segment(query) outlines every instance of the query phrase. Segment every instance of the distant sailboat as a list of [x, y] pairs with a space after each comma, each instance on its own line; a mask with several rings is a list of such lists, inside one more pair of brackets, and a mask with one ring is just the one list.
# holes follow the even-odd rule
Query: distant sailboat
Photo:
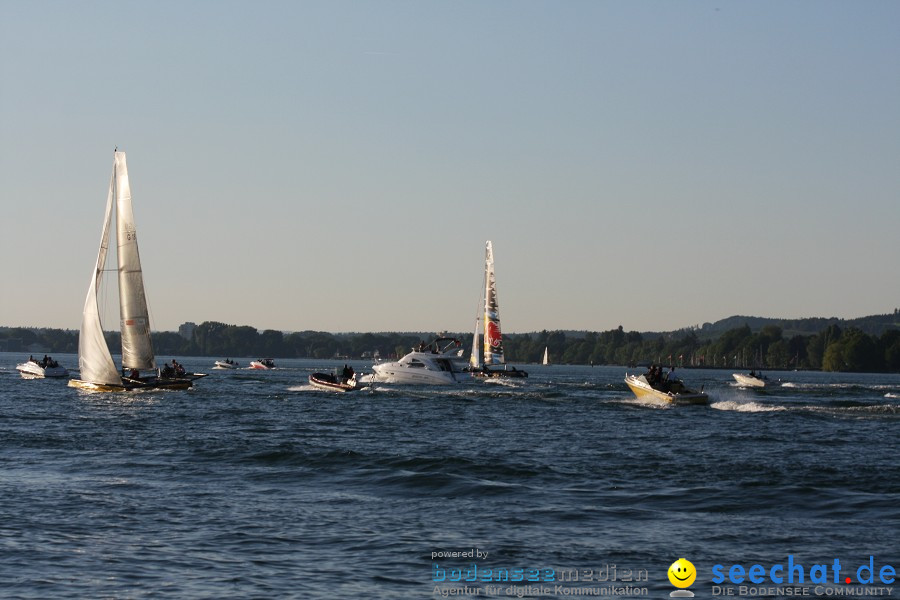
[[[487, 241], [485, 253], [485, 268], [483, 305], [484, 309], [483, 364], [477, 364], [478, 346], [478, 324], [476, 320], [476, 329], [473, 341], [472, 357], [470, 361], [474, 375], [489, 377], [527, 377], [527, 372], [506, 365], [501, 330], [494, 269], [494, 259], [491, 241]], [[502, 365], [503, 369], [491, 369], [491, 365], [496, 366]]]
[[[93, 391], [124, 391], [161, 388], [172, 389], [186, 389], [192, 386], [191, 378], [158, 373], [151, 341], [149, 315], [144, 289], [125, 153], [117, 150], [114, 154], [114, 165], [110, 183], [99, 252], [84, 305], [79, 341], [79, 357], [80, 379], [69, 380], [70, 386]], [[114, 233], [117, 250], [119, 301], [121, 333], [122, 373], [118, 371], [104, 337], [98, 300], [111, 239], [111, 229]], [[150, 375], [141, 376], [140, 371], [153, 371]]]
[[545, 346], [542, 362], [543, 365], [549, 365], [550, 363], [549, 358], [548, 347]]

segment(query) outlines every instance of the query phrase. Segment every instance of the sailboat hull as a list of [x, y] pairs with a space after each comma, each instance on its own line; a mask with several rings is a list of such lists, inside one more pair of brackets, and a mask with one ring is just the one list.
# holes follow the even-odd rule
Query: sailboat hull
[[184, 390], [192, 387], [192, 381], [187, 379], [156, 379], [145, 381], [141, 381], [131, 380], [127, 378], [123, 380], [123, 385], [105, 384], [84, 381], [79, 379], [70, 379], [68, 383], [69, 387], [71, 387], [93, 392], [135, 392], [161, 389], [168, 390]]
[[508, 369], [506, 368], [500, 368], [492, 369], [488, 367], [484, 367], [481, 369], [472, 371], [472, 377], [495, 378], [527, 378], [528, 374], [526, 371], [520, 370], [514, 367]]

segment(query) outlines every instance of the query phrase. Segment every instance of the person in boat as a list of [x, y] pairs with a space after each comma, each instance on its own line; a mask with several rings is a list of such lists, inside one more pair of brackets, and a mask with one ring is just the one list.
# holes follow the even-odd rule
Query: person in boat
[[170, 378], [174, 376], [175, 371], [171, 365], [167, 362], [164, 366], [162, 370], [162, 377], [166, 378]]
[[351, 367], [345, 364], [342, 370], [341, 379], [341, 383], [345, 383], [351, 379], [354, 375], [354, 371]]
[[674, 391], [673, 387], [678, 381], [678, 376], [676, 375], [674, 366], [671, 366], [669, 371], [663, 377], [662, 372], [662, 368], [660, 365], [659, 370], [659, 387], [662, 391], [667, 392]]
[[138, 369], [134, 368], [133, 367], [129, 373], [128, 378], [136, 380], [140, 379], [140, 374]]
[[185, 374], [185, 370], [182, 364], [178, 363], [174, 358], [172, 361], [174, 370], [174, 374], [177, 376], [181, 376]]

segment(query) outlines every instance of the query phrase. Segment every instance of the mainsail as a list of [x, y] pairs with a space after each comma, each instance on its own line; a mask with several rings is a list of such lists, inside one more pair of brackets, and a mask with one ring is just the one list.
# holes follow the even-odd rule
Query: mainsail
[[483, 353], [485, 365], [500, 364], [505, 364], [500, 325], [499, 311], [494, 270], [494, 260], [491, 240], [487, 241], [485, 259], [484, 336], [484, 349]]
[[156, 368], [150, 333], [149, 314], [145, 294], [136, 233], [125, 153], [116, 151], [115, 156], [116, 222], [117, 226], [119, 291], [123, 368], [145, 370]]

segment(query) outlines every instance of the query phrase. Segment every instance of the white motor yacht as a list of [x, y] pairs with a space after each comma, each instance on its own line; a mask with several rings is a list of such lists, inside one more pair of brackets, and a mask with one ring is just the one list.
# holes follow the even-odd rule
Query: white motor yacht
[[471, 379], [471, 374], [463, 370], [459, 363], [460, 357], [463, 350], [460, 341], [454, 338], [439, 338], [428, 347], [423, 344], [397, 361], [377, 364], [373, 366], [373, 374], [365, 376], [361, 381], [383, 383], [417, 385], [440, 385], [453, 384]]

